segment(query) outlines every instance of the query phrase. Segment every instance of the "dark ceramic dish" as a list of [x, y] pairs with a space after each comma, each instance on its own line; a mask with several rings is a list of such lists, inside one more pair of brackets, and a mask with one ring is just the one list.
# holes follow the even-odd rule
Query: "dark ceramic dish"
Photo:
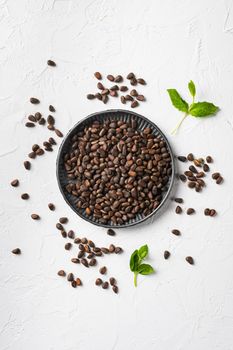
[[[174, 157], [170, 146], [165, 136], [155, 124], [143, 116], [131, 111], [116, 109], [112, 110], [108, 110], [92, 114], [79, 121], [68, 133], [65, 137], [59, 149], [57, 160], [57, 179], [60, 190], [65, 200], [72, 209], [82, 218], [90, 223], [100, 226], [110, 228], [123, 228], [135, 225], [143, 222], [153, 217], [160, 212], [162, 208], [164, 208], [173, 186], [175, 175]], [[146, 217], [140, 214], [135, 218], [130, 220], [126, 223], [122, 224], [111, 224], [113, 223], [105, 224], [99, 223], [96, 219], [91, 216], [86, 215], [85, 210], [76, 208], [77, 197], [74, 196], [66, 191], [66, 185], [69, 184], [63, 162], [64, 160], [64, 156], [70, 148], [72, 138], [78, 131], [82, 130], [84, 126], [89, 125], [95, 120], [102, 121], [106, 119], [109, 120], [121, 120], [126, 121], [133, 117], [133, 118], [137, 120], [139, 130], [143, 130], [144, 128], [149, 127], [153, 130], [153, 134], [165, 141], [171, 157], [172, 169], [172, 173], [169, 180], [167, 192], [164, 193], [164, 196], [159, 206]]]

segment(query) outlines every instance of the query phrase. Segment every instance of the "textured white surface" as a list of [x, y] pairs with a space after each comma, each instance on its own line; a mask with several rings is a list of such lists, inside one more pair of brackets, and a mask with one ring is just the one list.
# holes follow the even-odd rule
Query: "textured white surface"
[[[0, 7], [0, 179], [0, 220], [1, 224], [0, 273], [0, 350], [137, 350], [142, 349], [165, 350], [231, 350], [233, 346], [233, 247], [232, 146], [233, 130], [232, 107], [233, 81], [233, 0], [144, 0], [104, 0], [56, 0], [0, 0]], [[192, 206], [198, 211], [193, 217], [173, 214], [175, 205], [171, 203], [166, 213], [152, 224], [139, 228], [119, 231], [116, 238], [111, 238], [101, 229], [82, 221], [66, 206], [58, 190], [55, 175], [55, 151], [34, 161], [31, 172], [25, 172], [22, 163], [34, 142], [41, 143], [52, 134], [42, 126], [31, 130], [24, 127], [26, 116], [39, 108], [28, 103], [29, 97], [36, 96], [42, 101], [39, 110], [46, 115], [49, 104], [55, 104], [57, 125], [65, 133], [79, 120], [88, 114], [105, 108], [99, 101], [86, 101], [86, 94], [96, 89], [93, 74], [97, 69], [104, 74], [125, 74], [132, 70], [147, 80], [148, 85], [141, 89], [149, 100], [136, 110], [156, 122], [168, 136], [175, 153], [183, 154], [191, 151], [200, 156], [211, 154], [215, 160], [212, 170], [221, 170], [225, 179], [223, 186], [217, 186], [210, 180], [203, 194], [194, 193], [180, 184], [177, 188], [177, 195], [185, 197], [185, 207]], [[117, 278], [120, 291], [118, 296], [93, 285], [98, 273], [98, 267], [87, 270], [70, 262], [73, 252], [64, 251], [64, 241], [54, 228], [56, 221], [63, 214], [70, 218], [68, 226], [80, 235], [89, 237], [103, 246], [112, 242], [121, 245], [126, 251], [120, 256], [105, 257], [103, 261], [109, 268], [109, 275]], [[199, 99], [211, 100], [222, 108], [217, 117], [204, 120], [187, 119], [179, 134], [171, 138], [170, 131], [180, 117], [169, 102], [166, 89], [174, 86], [188, 98], [186, 84], [191, 79], [196, 81]], [[128, 267], [129, 253], [145, 242], [150, 246], [150, 260], [158, 272], [153, 276], [139, 278], [138, 289], [133, 287], [132, 275]], [[61, 267], [82, 277], [85, 286], [75, 290], [55, 274]], [[204, 207], [216, 208], [220, 215], [213, 219], [202, 216]], [[123, 108], [118, 99], [111, 99], [106, 108]], [[21, 186], [13, 189], [8, 183], [15, 177], [20, 178]], [[192, 254], [197, 264], [193, 267], [187, 264], [183, 258]], [[183, 237], [174, 237], [169, 232], [174, 227], [180, 228]], [[46, 207], [49, 201], [56, 203], [57, 211], [51, 214]], [[30, 218], [31, 212], [38, 212], [43, 219], [34, 223]], [[46, 64], [48, 57], [57, 61], [57, 68], [49, 68]], [[9, 251], [18, 246], [23, 252], [21, 256], [14, 256]], [[32, 198], [28, 201], [21, 201], [20, 194], [28, 191]], [[168, 261], [164, 261], [163, 252], [167, 248], [172, 254]]]

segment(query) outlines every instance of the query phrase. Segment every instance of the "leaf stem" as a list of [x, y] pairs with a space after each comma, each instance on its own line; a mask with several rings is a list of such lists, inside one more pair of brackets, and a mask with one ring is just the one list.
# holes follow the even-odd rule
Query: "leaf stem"
[[136, 272], [134, 272], [134, 286], [137, 287], [137, 277], [138, 273]]
[[184, 120], [188, 115], [186, 112], [180, 121], [172, 131], [171, 133], [172, 135], [176, 134], [177, 131], [183, 122]]

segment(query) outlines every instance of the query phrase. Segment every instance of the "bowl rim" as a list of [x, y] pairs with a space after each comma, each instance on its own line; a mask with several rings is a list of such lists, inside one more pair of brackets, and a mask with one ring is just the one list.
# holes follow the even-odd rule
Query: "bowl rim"
[[[78, 121], [67, 133], [62, 141], [62, 143], [60, 144], [56, 160], [56, 176], [58, 184], [59, 189], [62, 195], [66, 202], [73, 211], [81, 218], [88, 222], [97, 226], [116, 229], [125, 228], [141, 224], [156, 215], [163, 208], [169, 197], [173, 188], [174, 183], [175, 179], [175, 158], [171, 147], [169, 142], [167, 138], [158, 126], [152, 121], [146, 117], [142, 115], [130, 110], [118, 109], [108, 109], [106, 110], [100, 111], [92, 113]], [[127, 113], [137, 118], [140, 118], [149, 123], [155, 129], [156, 129], [165, 141], [167, 145], [171, 158], [172, 173], [171, 175], [169, 187], [165, 195], [157, 208], [154, 209], [149, 215], [134, 222], [117, 225], [101, 224], [103, 223], [96, 222], [84, 216], [72, 205], [68, 199], [65, 191], [61, 183], [59, 172], [59, 165], [61, 161], [64, 146], [68, 141], [72, 133], [83, 123], [94, 117], [98, 116], [102, 114], [115, 113], [119, 113]]]

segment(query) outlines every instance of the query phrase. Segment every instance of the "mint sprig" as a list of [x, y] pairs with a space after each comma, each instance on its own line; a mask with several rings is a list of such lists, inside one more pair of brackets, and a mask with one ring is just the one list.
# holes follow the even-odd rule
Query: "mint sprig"
[[149, 250], [147, 245], [145, 245], [141, 247], [133, 252], [130, 259], [130, 268], [133, 273], [134, 271], [134, 282], [135, 288], [137, 285], [137, 278], [138, 274], [144, 275], [148, 275], [154, 273], [154, 270], [152, 266], [151, 265], [142, 263], [143, 260], [147, 257], [148, 253]]
[[191, 80], [188, 84], [188, 88], [190, 93], [192, 97], [192, 102], [190, 105], [183, 99], [182, 98], [176, 89], [167, 89], [169, 95], [172, 103], [174, 107], [180, 111], [185, 113], [183, 117], [176, 127], [172, 132], [172, 134], [176, 133], [176, 132], [179, 128], [184, 120], [188, 115], [190, 115], [194, 117], [203, 117], [212, 116], [216, 114], [219, 110], [219, 107], [215, 106], [213, 103], [207, 102], [195, 102], [196, 90], [195, 83]]

